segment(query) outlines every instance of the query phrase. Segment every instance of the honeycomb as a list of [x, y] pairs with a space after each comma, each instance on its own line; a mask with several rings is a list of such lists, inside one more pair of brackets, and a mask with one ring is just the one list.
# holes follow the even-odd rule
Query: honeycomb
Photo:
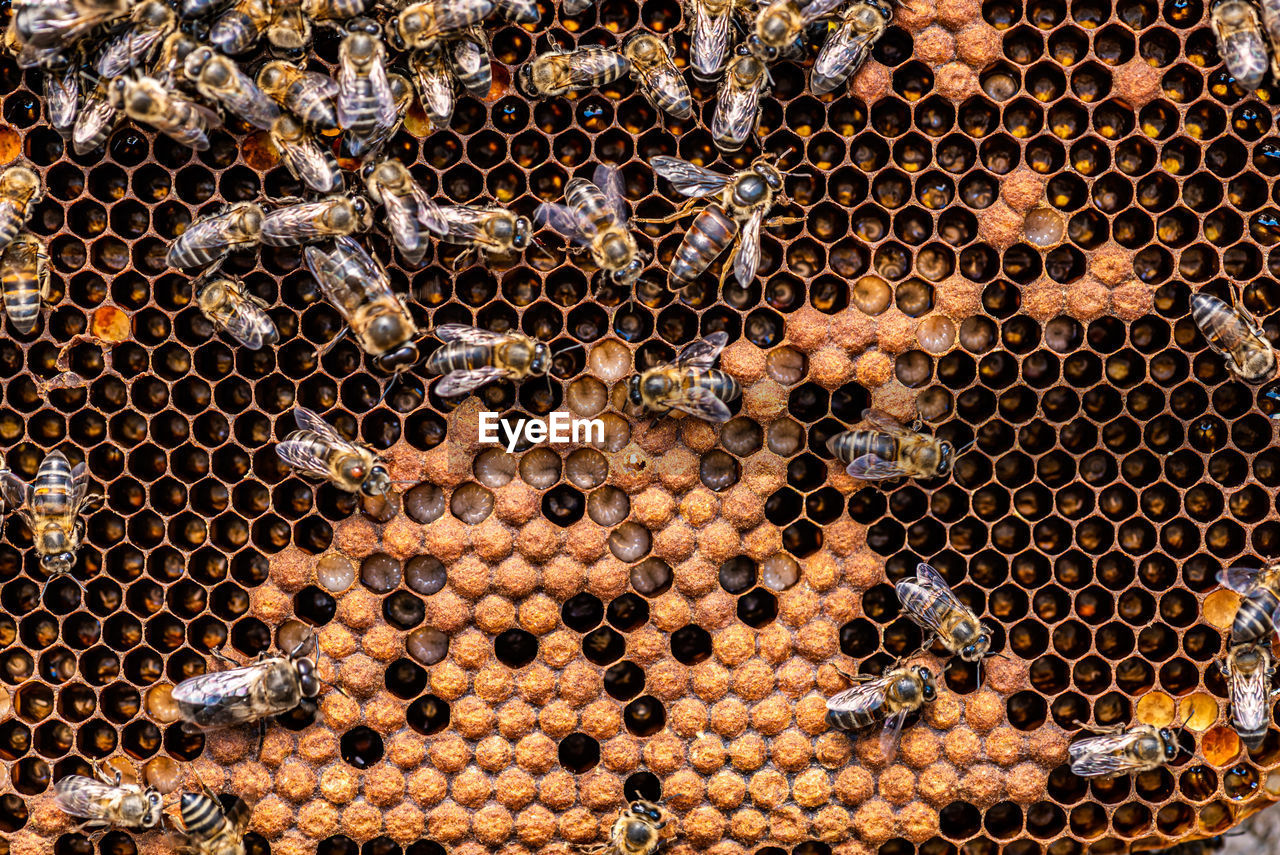
[[[290, 248], [235, 255], [226, 266], [269, 304], [283, 342], [274, 351], [233, 348], [194, 308], [189, 278], [165, 267], [165, 245], [197, 216], [227, 204], [301, 192], [258, 134], [234, 124], [200, 154], [127, 123], [96, 154], [74, 156], [42, 119], [40, 77], [0, 58], [0, 164], [25, 156], [48, 187], [31, 227], [48, 242], [56, 294], [35, 335], [0, 339], [0, 448], [25, 480], [55, 447], [86, 463], [107, 501], [91, 515], [74, 577], [43, 584], [23, 524], [9, 518], [0, 547], [0, 764], [0, 854], [133, 855], [170, 850], [161, 834], [79, 834], [49, 797], [51, 781], [108, 759], [169, 793], [200, 778], [251, 805], [250, 855], [510, 855], [602, 841], [624, 800], [643, 795], [671, 810], [671, 853], [806, 855], [1124, 852], [1220, 833], [1280, 795], [1280, 731], [1249, 757], [1231, 730], [1218, 666], [1237, 599], [1214, 582], [1217, 569], [1280, 555], [1280, 452], [1270, 446], [1280, 393], [1235, 382], [1190, 323], [1188, 295], [1246, 281], [1244, 303], [1280, 335], [1280, 255], [1259, 216], [1277, 216], [1271, 90], [1245, 97], [1222, 69], [1200, 0], [909, 0], [846, 91], [813, 98], [801, 64], [779, 62], [760, 115], [764, 149], [782, 155], [793, 224], [764, 235], [761, 276], [746, 289], [712, 271], [683, 299], [664, 288], [680, 230], [647, 224], [641, 240], [655, 257], [634, 295], [599, 288], [554, 239], [513, 261], [453, 270], [458, 247], [436, 246], [420, 270], [390, 269], [421, 327], [463, 322], [556, 342], [551, 381], [490, 387], [459, 405], [433, 396], [422, 373], [407, 375], [386, 395], [350, 339], [317, 356], [342, 325]], [[636, 217], [660, 218], [676, 208], [646, 164], [661, 153], [713, 164], [713, 88], [695, 86], [696, 118], [663, 120], [628, 80], [573, 99], [528, 102], [509, 83], [546, 28], [574, 44], [615, 46], [639, 28], [671, 36], [680, 65], [687, 64], [686, 14], [674, 0], [606, 0], [572, 18], [544, 0], [540, 25], [494, 30], [495, 87], [484, 101], [461, 95], [450, 128], [432, 134], [416, 104], [390, 148], [438, 198], [464, 204], [490, 198], [527, 215], [593, 160], [619, 164]], [[940, 699], [906, 729], [896, 756], [826, 726], [824, 699], [845, 686], [832, 664], [873, 673], [918, 649], [922, 634], [901, 612], [891, 586], [925, 559], [997, 630], [998, 659], [950, 665]], [[188, 736], [175, 721], [170, 687], [212, 667], [215, 646], [243, 660], [317, 628], [321, 674], [341, 687], [272, 724], [260, 753], [250, 731]], [[721, 363], [745, 388], [727, 425], [641, 418], [625, 408], [624, 379], [717, 329], [731, 336]], [[848, 478], [825, 445], [873, 405], [972, 448], [946, 480], [872, 487]], [[303, 404], [385, 454], [404, 495], [374, 504], [292, 477], [272, 450]], [[1065, 747], [1077, 728], [1131, 721], [1186, 723], [1178, 762], [1132, 779], [1086, 782], [1068, 773]], [[477, 443], [477, 412], [535, 415], [561, 410], [606, 421], [604, 443], [503, 450]], [[318, 29], [312, 66], [333, 67], [338, 37]], [[750, 146], [717, 168], [741, 168], [760, 151]]]

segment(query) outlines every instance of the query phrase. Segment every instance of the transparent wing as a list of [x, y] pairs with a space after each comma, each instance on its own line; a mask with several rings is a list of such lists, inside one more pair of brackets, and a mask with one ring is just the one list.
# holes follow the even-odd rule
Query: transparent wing
[[261, 91], [251, 79], [242, 72], [237, 71], [236, 83], [220, 93], [221, 99], [228, 109], [249, 123], [262, 130], [269, 130], [280, 114], [279, 107]]
[[1140, 736], [1142, 732], [1127, 732], [1122, 734], [1089, 737], [1072, 744], [1069, 748], [1070, 765], [1073, 772], [1080, 777], [1090, 777], [1116, 775], [1143, 770], [1145, 766], [1126, 756], [1126, 748]]
[[456, 205], [440, 207], [440, 212], [445, 224], [444, 239], [454, 243], [469, 244], [475, 243], [483, 246], [496, 248], [498, 244], [485, 232], [484, 225], [489, 218], [495, 215], [492, 210]]
[[257, 708], [250, 699], [263, 673], [263, 662], [252, 665], [199, 676], [182, 681], [173, 689], [172, 698], [178, 704], [183, 720], [202, 728], [221, 728], [252, 721], [281, 710]]
[[501, 379], [505, 376], [506, 372], [495, 366], [485, 366], [478, 369], [451, 372], [440, 379], [434, 387], [437, 394], [444, 398], [459, 396], [467, 394], [487, 383]]
[[88, 490], [88, 470], [84, 462], [78, 464], [71, 469], [71, 485], [72, 506], [77, 509], [84, 503]]
[[253, 350], [260, 349], [275, 328], [269, 317], [262, 310], [246, 301], [238, 305], [235, 310], [225, 315], [220, 320], [226, 333], [246, 348]]
[[679, 158], [667, 156], [656, 156], [649, 162], [656, 173], [671, 182], [676, 191], [687, 197], [701, 197], [713, 194], [723, 189], [731, 177], [711, 171]]
[[0, 492], [3, 496], [7, 509], [11, 511], [24, 508], [28, 505], [31, 495], [31, 488], [10, 470], [0, 470]]
[[896, 437], [910, 437], [916, 434], [903, 426], [896, 418], [884, 411], [872, 408], [862, 410], [861, 418], [869, 423], [875, 428]]
[[899, 738], [909, 712], [904, 710], [890, 715], [885, 721], [880, 734], [879, 743], [881, 751], [887, 762], [891, 763], [896, 754]]
[[302, 182], [317, 192], [328, 192], [338, 189], [341, 179], [335, 175], [334, 162], [315, 141], [308, 139], [299, 144], [292, 141], [286, 141], [273, 133], [272, 140], [288, 169]]
[[728, 334], [722, 330], [708, 334], [705, 338], [688, 343], [678, 354], [675, 361], [675, 365], [703, 370], [709, 369], [728, 342]]
[[810, 0], [810, 2], [802, 8], [801, 13], [802, 19], [806, 25], [830, 14], [842, 4], [846, 0]]
[[1246, 595], [1252, 591], [1261, 572], [1258, 568], [1238, 567], [1232, 567], [1219, 572], [1216, 580], [1224, 587], [1241, 594]]
[[604, 193], [612, 208], [619, 225], [625, 226], [627, 219], [625, 196], [620, 172], [614, 167], [600, 164], [595, 171], [593, 178], [594, 183]]
[[332, 205], [327, 199], [284, 206], [265, 213], [262, 222], [262, 243], [272, 246], [290, 246], [322, 239], [330, 236], [331, 232], [323, 223], [324, 216]]
[[385, 62], [377, 61], [372, 64], [369, 75], [369, 80], [372, 93], [377, 103], [377, 123], [380, 127], [388, 128], [394, 125], [398, 120], [394, 95], [392, 91]]
[[834, 89], [850, 77], [864, 63], [882, 32], [879, 30], [853, 35], [846, 34], [846, 28], [841, 28], [826, 41], [814, 61], [813, 73], [819, 80], [818, 89], [820, 94]]
[[1270, 677], [1265, 668], [1257, 668], [1248, 673], [1241, 673], [1233, 667], [1229, 672], [1229, 686], [1233, 720], [1242, 729], [1253, 730], [1266, 727], [1270, 695]]
[[895, 462], [885, 461], [874, 455], [868, 454], [851, 461], [845, 470], [852, 477], [864, 480], [884, 480], [902, 476], [909, 474]]
[[345, 444], [345, 440], [338, 434], [334, 428], [315, 412], [301, 406], [295, 406], [292, 412], [298, 429], [311, 431], [333, 442], [340, 442]]
[[590, 238], [583, 230], [577, 214], [569, 206], [543, 202], [536, 211], [534, 218], [537, 225], [548, 225], [556, 232], [570, 239], [576, 244], [583, 245], [590, 243]]
[[319, 478], [328, 478], [329, 470], [326, 462], [318, 453], [318, 449], [325, 448], [324, 441], [320, 436], [308, 431], [297, 431], [284, 440], [278, 443], [276, 447], [277, 454], [286, 465], [302, 473]]
[[883, 702], [885, 690], [893, 680], [885, 675], [867, 680], [834, 695], [827, 702], [827, 709], [832, 710], [845, 710], [855, 712], [866, 712], [878, 708]]
[[448, 227], [435, 204], [421, 187], [415, 181], [408, 181], [408, 193], [400, 195], [383, 192], [384, 207], [387, 213], [389, 227], [396, 244], [407, 260], [415, 264], [421, 260], [427, 249], [427, 230], [443, 234]]
[[680, 396], [664, 400], [663, 405], [689, 414], [708, 421], [720, 423], [728, 421], [732, 417], [732, 413], [728, 406], [709, 389], [702, 387], [695, 387], [684, 392]]
[[71, 775], [55, 783], [55, 799], [59, 807], [68, 814], [79, 818], [95, 820], [105, 818], [107, 814], [101, 803], [116, 797], [121, 789], [84, 776]]
[[691, 65], [702, 74], [708, 76], [716, 74], [722, 65], [730, 43], [731, 14], [710, 14], [702, 3], [697, 3], [693, 12], [690, 57]]
[[447, 342], [457, 341], [474, 344], [484, 344], [488, 345], [497, 344], [507, 339], [507, 334], [494, 332], [484, 329], [461, 324], [444, 324], [430, 331], [442, 341]]
[[943, 634], [942, 619], [953, 609], [968, 614], [972, 611], [958, 599], [940, 574], [928, 564], [920, 563], [917, 568], [917, 575], [913, 578], [902, 579], [894, 585], [899, 597], [910, 613], [928, 628], [939, 634]]
[[742, 226], [740, 242], [734, 255], [733, 268], [736, 281], [743, 287], [749, 287], [755, 276], [760, 262], [760, 231], [764, 216], [764, 208], [758, 207], [753, 209], [748, 219]]

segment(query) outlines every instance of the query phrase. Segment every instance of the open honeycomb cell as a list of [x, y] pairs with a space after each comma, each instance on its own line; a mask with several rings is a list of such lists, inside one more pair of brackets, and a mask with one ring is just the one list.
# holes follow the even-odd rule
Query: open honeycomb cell
[[[164, 266], [166, 244], [198, 216], [228, 204], [302, 192], [257, 134], [220, 131], [200, 154], [126, 123], [91, 155], [73, 155], [43, 122], [40, 80], [0, 58], [0, 155], [29, 159], [48, 188], [30, 227], [48, 243], [55, 299], [34, 334], [0, 339], [0, 443], [9, 467], [27, 481], [55, 447], [86, 466], [103, 491], [73, 575], [43, 584], [25, 525], [8, 517], [0, 551], [0, 853], [132, 855], [163, 850], [156, 835], [82, 835], [50, 803], [52, 781], [109, 759], [171, 793], [189, 769], [252, 806], [251, 855], [426, 855], [527, 852], [602, 841], [624, 799], [658, 799], [673, 813], [671, 851], [795, 855], [1119, 852], [1220, 833], [1279, 796], [1280, 730], [1250, 755], [1227, 725], [1226, 687], [1218, 670], [1235, 604], [1215, 584], [1217, 570], [1280, 555], [1280, 454], [1272, 446], [1280, 393], [1235, 382], [1189, 319], [1193, 290], [1228, 298], [1232, 280], [1271, 336], [1280, 335], [1280, 253], [1260, 217], [1277, 215], [1280, 162], [1268, 91], [1245, 97], [1225, 74], [1199, 0], [930, 0], [898, 6], [896, 20], [846, 90], [814, 98], [802, 63], [779, 62], [760, 117], [763, 148], [781, 155], [793, 224], [764, 233], [760, 278], [718, 287], [718, 264], [682, 297], [664, 287], [681, 232], [648, 224], [639, 241], [654, 259], [632, 295], [599, 284], [554, 240], [515, 260], [453, 269], [459, 247], [435, 246], [420, 269], [389, 268], [421, 327], [460, 322], [537, 336], [557, 351], [549, 382], [491, 385], [461, 404], [441, 400], [417, 371], [385, 391], [350, 339], [318, 354], [342, 326], [291, 248], [233, 255], [225, 266], [268, 304], [282, 341], [273, 352], [235, 349], [192, 306], [191, 281]], [[461, 95], [450, 127], [421, 138], [414, 115], [389, 146], [431, 193], [454, 204], [492, 199], [527, 216], [594, 160], [619, 165], [636, 218], [673, 212], [646, 162], [661, 154], [739, 169], [761, 146], [721, 159], [708, 128], [715, 89], [695, 84], [696, 120], [664, 119], [627, 80], [576, 98], [529, 102], [509, 84], [547, 27], [564, 43], [613, 46], [644, 28], [670, 38], [682, 66], [688, 59], [687, 13], [673, 0], [603, 0], [576, 17], [543, 0], [539, 26], [492, 31], [496, 86], [485, 101]], [[896, 757], [826, 725], [824, 699], [846, 685], [830, 664], [874, 674], [921, 647], [891, 585], [927, 560], [995, 630], [1004, 659], [950, 664], [941, 698], [906, 729]], [[171, 686], [212, 667], [215, 647], [243, 660], [296, 643], [308, 626], [319, 633], [322, 677], [342, 687], [273, 722], [260, 755], [247, 733], [188, 734], [176, 723]], [[625, 379], [715, 330], [730, 335], [721, 365], [745, 387], [726, 425], [640, 418], [625, 406]], [[869, 486], [846, 475], [825, 444], [874, 406], [970, 449], [947, 479]], [[292, 476], [272, 451], [301, 404], [387, 456], [402, 495], [376, 504]], [[1134, 721], [1185, 724], [1179, 761], [1131, 779], [1084, 782], [1064, 765], [1072, 732]], [[478, 443], [479, 410], [520, 418], [563, 410], [606, 423], [602, 443], [505, 449]], [[337, 34], [317, 30], [313, 66], [335, 65]], [[88, 385], [45, 390], [68, 369]]]

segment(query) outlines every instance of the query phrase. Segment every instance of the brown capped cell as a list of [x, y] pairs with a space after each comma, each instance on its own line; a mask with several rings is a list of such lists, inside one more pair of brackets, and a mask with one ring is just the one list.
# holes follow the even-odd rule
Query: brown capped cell
[[[815, 618], [799, 626], [796, 636], [797, 653], [812, 662], [830, 661], [839, 655], [839, 629], [833, 622], [820, 618]], [[811, 604], [817, 605], [816, 599]]]
[[721, 770], [715, 774], [708, 780], [707, 791], [708, 800], [720, 810], [730, 810], [741, 805], [747, 793], [747, 785], [743, 777], [728, 770]]
[[[921, 35], [921, 31], [928, 27], [937, 17], [937, 3], [933, 0], [913, 0], [911, 4], [905, 5], [895, 13], [894, 22], [916, 35], [917, 45]], [[930, 60], [924, 59], [928, 63]]]
[[408, 794], [419, 806], [428, 807], [440, 803], [445, 797], [448, 791], [448, 779], [439, 771], [429, 768], [418, 768], [411, 773], [408, 780]]
[[553, 697], [556, 686], [556, 674], [544, 665], [535, 663], [522, 671], [517, 677], [517, 689], [522, 699], [528, 703], [537, 705], [544, 704]]
[[727, 693], [731, 684], [731, 676], [729, 671], [717, 662], [710, 660], [706, 660], [693, 666], [693, 688], [696, 695], [704, 701], [713, 702], [723, 698]]
[[839, 800], [851, 806], [861, 804], [871, 798], [875, 791], [875, 780], [869, 770], [858, 766], [849, 766], [839, 771], [836, 777], [834, 793]]
[[673, 701], [681, 697], [686, 693], [689, 680], [689, 676], [687, 668], [671, 660], [664, 660], [647, 669], [645, 683], [645, 687], [648, 692], [660, 700], [667, 701]]
[[987, 757], [1000, 765], [1005, 766], [1011, 765], [1021, 759], [1025, 746], [1022, 734], [1010, 727], [999, 727], [992, 731], [985, 739], [985, 753]]
[[[571, 843], [582, 844], [593, 841], [602, 834], [601, 824], [612, 825], [612, 819], [599, 818], [584, 806], [565, 811], [558, 816], [558, 823], [559, 833], [562, 838]], [[608, 833], [606, 828], [603, 833]]]
[[221, 765], [227, 766], [247, 756], [250, 742], [248, 734], [242, 729], [231, 729], [210, 731], [205, 736], [205, 748], [211, 758]]
[[981, 20], [981, 15], [975, 15], [959, 25], [956, 34], [957, 53], [959, 58], [980, 72], [1001, 54], [1002, 34], [989, 24]]
[[286, 803], [274, 795], [269, 795], [253, 806], [250, 822], [250, 828], [255, 831], [270, 839], [279, 837], [294, 824], [295, 819], [293, 809]]
[[577, 727], [577, 714], [572, 705], [563, 700], [556, 700], [544, 707], [539, 714], [539, 726], [542, 731], [553, 738], [560, 738], [569, 734]]
[[627, 733], [623, 733], [609, 740], [601, 745], [601, 758], [604, 766], [616, 772], [623, 773], [632, 771], [639, 767], [642, 757], [642, 745], [641, 741]]
[[[275, 772], [274, 787], [276, 793], [286, 800], [296, 803], [303, 802], [312, 797], [317, 785], [315, 771], [305, 764], [297, 761], [287, 761]], [[236, 792], [246, 799], [260, 798], [261, 794], [246, 791], [245, 782], [235, 782], [235, 773], [233, 773], [233, 785]], [[260, 773], [266, 777], [267, 786], [271, 786], [271, 780], [263, 768]]]
[[718, 429], [710, 423], [699, 419], [681, 419], [679, 425], [679, 438], [681, 443], [696, 454], [701, 455], [711, 450], [715, 445], [718, 439]]
[[520, 739], [515, 745], [515, 759], [518, 766], [532, 774], [542, 774], [552, 768], [556, 761], [556, 745], [552, 740], [542, 733], [533, 733]]
[[811, 809], [820, 807], [829, 801], [832, 791], [832, 783], [829, 776], [824, 771], [814, 768], [810, 768], [796, 775], [793, 786], [793, 797], [797, 804], [806, 809]]
[[859, 356], [855, 364], [855, 378], [863, 387], [873, 388], [881, 385], [888, 381], [892, 375], [892, 361], [889, 355], [879, 350], [870, 350]]
[[734, 768], [744, 771], [754, 771], [764, 765], [767, 757], [767, 746], [763, 739], [755, 734], [746, 734], [728, 743], [729, 759]]
[[1056, 283], [1048, 281], [1039, 281], [1023, 287], [1022, 309], [1030, 317], [1043, 323], [1061, 314], [1065, 304], [1065, 293], [1063, 287]]
[[729, 834], [736, 840], [746, 843], [753, 843], [763, 838], [768, 832], [768, 820], [760, 811], [748, 807], [737, 811], [729, 819]]
[[[361, 559], [371, 554], [377, 549], [379, 539], [377, 529], [371, 521], [362, 516], [352, 516], [338, 524], [334, 530], [334, 545], [342, 554], [352, 559]], [[279, 585], [288, 584], [288, 576], [274, 576], [275, 567], [273, 565], [273, 580]], [[310, 581], [312, 573], [308, 572], [307, 581]]]
[[788, 400], [787, 388], [770, 377], [767, 377], [744, 390], [742, 414], [761, 423], [771, 421], [785, 414]]
[[1161, 71], [1140, 57], [1134, 57], [1113, 70], [1112, 75], [1113, 93], [1135, 110], [1139, 110], [1161, 94]]
[[[813, 353], [827, 343], [828, 329], [830, 317], [809, 305], [803, 305], [790, 315], [786, 327], [787, 343], [794, 348], [805, 353]], [[870, 60], [867, 65], [874, 64]]]
[[[629, 633], [627, 639], [628, 658], [642, 666], [651, 665], [656, 662], [667, 653], [667, 636], [652, 625], [647, 625]], [[687, 670], [684, 674], [687, 678]]]
[[643, 745], [642, 752], [645, 763], [657, 776], [668, 775], [679, 769], [686, 759], [686, 751], [684, 742], [671, 733], [663, 731], [647, 740]]
[[752, 801], [755, 806], [767, 810], [771, 810], [782, 806], [790, 797], [791, 793], [787, 778], [776, 770], [767, 769], [756, 773], [749, 779], [748, 790]]
[[601, 699], [587, 705], [583, 710], [581, 716], [581, 726], [583, 731], [597, 740], [605, 740], [617, 734], [622, 726], [621, 711], [618, 704], [610, 699]]
[[938, 812], [924, 803], [914, 802], [901, 809], [897, 817], [899, 833], [908, 840], [916, 844], [921, 844], [937, 835], [939, 827], [939, 819]]
[[765, 662], [758, 658], [753, 658], [734, 670], [733, 690], [738, 696], [749, 701], [762, 699], [773, 691], [775, 675], [773, 669]]
[[518, 838], [524, 843], [532, 847], [539, 847], [544, 846], [552, 840], [556, 832], [556, 823], [555, 816], [544, 806], [535, 804], [524, 809], [516, 816], [515, 829]]
[[381, 599], [359, 585], [349, 590], [338, 598], [336, 618], [347, 627], [359, 633], [372, 627], [381, 619]]
[[252, 613], [261, 620], [271, 625], [279, 625], [292, 616], [292, 597], [274, 585], [266, 584], [252, 591], [250, 595]]
[[881, 773], [878, 782], [880, 795], [891, 803], [900, 806], [910, 802], [915, 796], [916, 775], [903, 765], [893, 765]]
[[[761, 657], [770, 664], [779, 668], [779, 685], [784, 693], [794, 697], [803, 692], [803, 688], [798, 692], [792, 692], [790, 688], [797, 679], [803, 682], [804, 677], [800, 675], [783, 676], [782, 663], [787, 662], [792, 652], [792, 637], [790, 631], [780, 624], [775, 622], [765, 627], [759, 631], [758, 644]], [[803, 669], [808, 667], [800, 660], [794, 660]]]
[[683, 769], [672, 773], [663, 783], [663, 798], [664, 806], [669, 810], [677, 812], [686, 812], [699, 804], [703, 801], [705, 786], [703, 778], [691, 770]]
[[1020, 804], [1028, 805], [1046, 797], [1048, 770], [1033, 763], [1023, 763], [1016, 766], [1007, 773], [1006, 786], [1009, 798]]
[[713, 734], [702, 734], [692, 741], [689, 751], [689, 760], [694, 769], [704, 774], [710, 773], [723, 767], [729, 757], [723, 740]]
[[487, 801], [492, 792], [492, 784], [488, 776], [474, 768], [467, 768], [450, 783], [450, 795], [454, 801], [463, 806], [474, 809]]
[[667, 453], [677, 444], [680, 431], [680, 416], [673, 416], [669, 419], [665, 419], [658, 422], [638, 425], [633, 430], [636, 444], [648, 454], [658, 456]]
[[699, 467], [697, 456], [686, 448], [675, 448], [661, 454], [653, 463], [654, 472], [664, 487], [675, 494], [691, 488], [697, 484]]
[[662, 527], [670, 521], [674, 512], [676, 500], [668, 491], [654, 487], [649, 487], [631, 498], [631, 510], [633, 519], [652, 530], [656, 530]]
[[944, 27], [937, 25], [931, 25], [916, 34], [914, 42], [915, 48], [914, 55], [922, 61], [935, 66], [947, 63], [954, 59], [956, 54], [956, 41], [954, 35]]
[[462, 696], [470, 688], [470, 678], [467, 672], [453, 662], [446, 660], [433, 667], [429, 674], [429, 684], [432, 693], [445, 700], [454, 700]]
[[324, 763], [338, 755], [338, 740], [336, 735], [328, 729], [310, 729], [300, 736], [298, 744], [298, 753], [307, 762], [318, 765]]
[[523, 481], [518, 479], [508, 483], [494, 494], [494, 516], [501, 521], [515, 525], [527, 525], [538, 514], [540, 498], [538, 492]]
[[[978, 232], [981, 239], [998, 249], [1006, 249], [1023, 239], [1023, 216], [1003, 201], [998, 201], [982, 211], [978, 226]], [[944, 305], [942, 311], [952, 314]]]
[[403, 800], [406, 789], [405, 777], [400, 770], [387, 764], [381, 764], [366, 773], [364, 781], [364, 796], [371, 804], [385, 808], [398, 804]]
[[509, 529], [495, 518], [489, 517], [471, 530], [471, 545], [476, 555], [484, 562], [494, 564], [504, 560], [511, 555], [514, 547], [514, 537]]
[[1107, 313], [1110, 307], [1110, 292], [1105, 286], [1095, 280], [1086, 277], [1067, 286], [1066, 292], [1067, 312], [1074, 318], [1081, 321], [1091, 321]]
[[818, 736], [814, 743], [814, 759], [827, 769], [838, 769], [848, 764], [853, 756], [853, 744], [844, 733], [836, 731], [829, 731]]
[[478, 811], [473, 820], [473, 830], [479, 842], [489, 845], [499, 844], [507, 840], [514, 831], [514, 820], [506, 809], [498, 805], [488, 805]]
[[492, 595], [483, 598], [476, 605], [474, 615], [475, 625], [483, 631], [492, 635], [496, 635], [510, 628], [515, 623], [515, 606], [505, 597]]
[[949, 731], [959, 723], [963, 710], [963, 705], [956, 693], [946, 692], [940, 692], [933, 703], [926, 705], [923, 712], [923, 717], [930, 726], [940, 731]]
[[536, 724], [536, 712], [524, 699], [516, 698], [503, 705], [498, 711], [498, 729], [502, 736], [513, 743], [520, 738], [532, 732]]
[[959, 767], [964, 768], [977, 761], [981, 756], [982, 747], [980, 738], [971, 730], [965, 727], [960, 727], [949, 730], [944, 741], [944, 749], [948, 759]]
[[858, 837], [865, 842], [874, 845], [882, 844], [895, 834], [894, 809], [886, 802], [876, 799], [862, 804], [854, 814], [853, 823]]
[[1056, 727], [1047, 724], [1031, 732], [1028, 739], [1028, 747], [1030, 756], [1040, 764], [1051, 767], [1065, 762], [1068, 755], [1067, 749], [1070, 739], [1068, 735]]
[[989, 764], [978, 764], [967, 767], [959, 781], [959, 790], [965, 799], [980, 809], [990, 807], [1004, 796], [1004, 777], [998, 768]]
[[899, 756], [908, 765], [917, 769], [923, 768], [937, 760], [941, 752], [941, 742], [937, 734], [927, 728], [921, 727], [904, 729], [899, 744]]
[[1132, 282], [1115, 288], [1111, 291], [1111, 307], [1115, 316], [1125, 321], [1134, 321], [1151, 312], [1153, 307], [1154, 293], [1152, 288], [1142, 282]]
[[715, 493], [703, 487], [696, 487], [683, 495], [679, 500], [678, 510], [680, 515], [686, 522], [695, 527], [702, 527], [715, 519], [719, 511], [720, 504], [719, 499]]
[[[825, 615], [837, 623], [842, 624], [861, 614], [861, 605], [860, 598], [855, 591], [844, 589], [839, 589], [830, 592], [824, 597], [823, 610]], [[842, 576], [844, 568], [837, 566], [837, 576]]]
[[811, 356], [809, 364], [809, 376], [811, 380], [828, 389], [835, 390], [851, 379], [853, 375], [853, 365], [847, 352], [842, 348], [828, 346], [820, 349]]
[[937, 807], [943, 807], [955, 800], [958, 779], [955, 768], [946, 763], [935, 763], [921, 772], [917, 780], [917, 792], [929, 803]]
[[1025, 167], [1020, 167], [1001, 180], [1001, 198], [1009, 207], [1020, 214], [1024, 214], [1043, 200], [1047, 178]]
[[[956, 102], [964, 100], [978, 93], [979, 87], [977, 72], [968, 64], [958, 61], [949, 61], [935, 71], [935, 89], [939, 94]], [[952, 41], [953, 51], [956, 43]]]
[[467, 810], [452, 802], [447, 802], [429, 811], [427, 815], [427, 833], [432, 839], [444, 843], [454, 843], [464, 839], [470, 828], [470, 815]]
[[426, 756], [425, 741], [423, 737], [415, 732], [405, 730], [390, 736], [387, 740], [387, 757], [389, 761], [402, 769], [412, 769], [421, 765]]
[[403, 516], [399, 516], [392, 520], [381, 530], [381, 549], [399, 560], [405, 560], [421, 552], [423, 544], [422, 527]]
[[695, 847], [707, 847], [723, 838], [725, 827], [725, 818], [723, 813], [709, 806], [704, 806], [693, 809], [680, 820], [680, 829], [684, 837]]
[[740, 338], [726, 347], [721, 353], [719, 368], [734, 377], [744, 386], [750, 385], [761, 379], [765, 373], [767, 353], [744, 338]]
[[965, 719], [968, 725], [979, 733], [985, 733], [1004, 720], [1005, 710], [1004, 700], [993, 691], [984, 690], [969, 695], [965, 702]]
[[764, 520], [765, 495], [744, 483], [739, 483], [724, 493], [721, 506], [723, 519], [741, 531], [754, 527]]
[[439, 738], [429, 745], [428, 756], [434, 766], [442, 772], [455, 774], [463, 769], [470, 760], [471, 754], [470, 749], [466, 741], [455, 735], [448, 734]]
[[741, 542], [743, 552], [747, 557], [752, 558], [758, 562], [762, 562], [783, 550], [782, 529], [766, 521], [743, 535]]
[[855, 96], [867, 103], [874, 103], [889, 93], [891, 82], [891, 70], [875, 60], [868, 60], [856, 74], [853, 79], [852, 90]]
[[531, 803], [536, 796], [537, 792], [536, 785], [532, 777], [522, 770], [515, 768], [508, 768], [499, 772], [495, 780], [494, 795], [495, 799], [509, 809], [516, 810], [523, 808]]
[[804, 628], [802, 635], [808, 635], [811, 630], [823, 636], [832, 636], [836, 628], [826, 625], [826, 621], [813, 621], [821, 607], [821, 599], [817, 592], [805, 585], [796, 585], [778, 594], [779, 617], [786, 625], [797, 628]]
[[302, 806], [298, 811], [296, 823], [297, 829], [307, 836], [316, 839], [321, 839], [336, 833], [340, 824], [340, 815], [337, 808], [325, 801], [314, 800]]
[[545, 775], [539, 783], [539, 801], [553, 810], [562, 811], [576, 802], [577, 792], [576, 778], [569, 773], [561, 769], [556, 769]]
[[384, 816], [385, 831], [392, 839], [403, 846], [408, 846], [413, 842], [422, 837], [425, 832], [426, 822], [425, 814], [418, 808], [411, 804], [405, 803], [391, 808]]
[[779, 768], [791, 772], [797, 772], [810, 764], [813, 752], [813, 745], [810, 739], [796, 730], [792, 729], [783, 733], [773, 741], [770, 747], [773, 761]]

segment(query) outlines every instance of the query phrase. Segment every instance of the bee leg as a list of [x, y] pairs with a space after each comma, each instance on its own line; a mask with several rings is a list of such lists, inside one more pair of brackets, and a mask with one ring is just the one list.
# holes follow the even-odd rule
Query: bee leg
[[799, 217], [778, 216], [771, 218], [764, 223], [765, 227], [772, 227], [792, 224], [803, 223], [805, 218]]
[[349, 330], [349, 326], [344, 326], [342, 330], [329, 342], [316, 352], [317, 357], [322, 357], [334, 347], [338, 344], [341, 339], [346, 335]]
[[452, 266], [455, 271], [462, 270], [471, 263], [468, 259], [475, 253], [474, 247], [467, 247], [464, 251], [460, 253], [453, 259]]
[[664, 218], [633, 218], [630, 222], [645, 224], [663, 224], [677, 221], [687, 215], [698, 202], [703, 200], [700, 198], [687, 199], [676, 211]]
[[234, 667], [240, 667], [240, 664], [222, 652], [222, 647], [220, 646], [210, 650], [211, 655], [216, 659], [222, 662], [229, 664]]

